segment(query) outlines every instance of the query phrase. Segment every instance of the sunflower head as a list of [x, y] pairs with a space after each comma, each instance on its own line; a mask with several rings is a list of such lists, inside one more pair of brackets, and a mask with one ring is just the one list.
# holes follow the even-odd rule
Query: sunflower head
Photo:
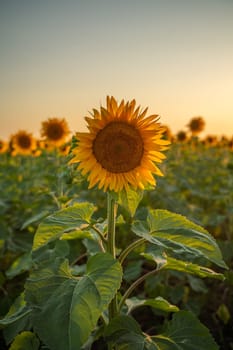
[[91, 188], [96, 185], [105, 191], [109, 190], [117, 192], [130, 187], [137, 189], [144, 189], [147, 184], [155, 185], [155, 180], [153, 174], [163, 175], [155, 163], [161, 163], [165, 156], [161, 151], [166, 150], [170, 142], [162, 138], [165, 128], [160, 125], [158, 115], [152, 115], [145, 118], [147, 109], [141, 111], [140, 106], [136, 108], [136, 104], [135, 100], [128, 102], [122, 101], [118, 104], [114, 97], [107, 96], [107, 100], [106, 107], [101, 107], [100, 110], [94, 109], [90, 117], [86, 117], [88, 132], [75, 134], [78, 140], [77, 145], [72, 149], [73, 157], [69, 163], [79, 162], [78, 168], [83, 175], [87, 175], [87, 179]]
[[188, 126], [192, 134], [193, 135], [197, 135], [204, 130], [205, 125], [205, 121], [204, 121], [203, 117], [199, 116], [198, 117], [194, 117], [192, 118], [187, 126]]
[[217, 145], [218, 141], [217, 137], [214, 135], [207, 135], [205, 138], [205, 144], [210, 146], [214, 146]]
[[68, 125], [65, 119], [54, 118], [50, 118], [47, 120], [42, 122], [41, 132], [41, 136], [45, 138], [45, 139], [50, 145], [57, 146], [61, 146], [65, 141], [69, 133], [70, 133]]
[[12, 154], [14, 155], [19, 154], [23, 154], [28, 155], [26, 154], [31, 154], [33, 150], [35, 150], [37, 146], [35, 138], [32, 135], [32, 134], [26, 131], [22, 130], [19, 131], [11, 137], [11, 141], [10, 142], [12, 150]]
[[181, 131], [178, 132], [176, 136], [177, 141], [180, 142], [184, 142], [188, 140], [188, 137], [186, 132], [181, 130]]

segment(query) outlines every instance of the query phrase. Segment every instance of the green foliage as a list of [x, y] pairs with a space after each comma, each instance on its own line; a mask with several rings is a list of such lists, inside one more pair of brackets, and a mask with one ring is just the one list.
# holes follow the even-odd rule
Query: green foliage
[[189, 259], [195, 259], [197, 256], [208, 260], [216, 264], [221, 267], [226, 268], [226, 265], [222, 258], [221, 252], [213, 237], [205, 230], [201, 227], [191, 222], [183, 216], [164, 210], [150, 210], [148, 217], [147, 222], [141, 221], [136, 221], [132, 227], [133, 232], [151, 243], [168, 250], [171, 250], [179, 256], [189, 256]]
[[233, 208], [231, 164], [233, 164], [232, 152], [222, 149], [208, 149], [201, 145], [176, 145], [168, 154], [168, 160], [163, 165], [166, 176], [158, 180], [157, 189], [123, 192], [112, 197], [119, 203], [116, 221], [116, 256], [109, 255], [106, 196], [99, 190], [87, 191], [87, 184], [73, 166], [67, 168], [67, 160], [54, 152], [44, 153], [38, 158], [1, 156], [0, 185], [4, 190], [0, 203], [0, 262], [1, 266], [0, 281], [0, 326], [1, 330], [0, 345], [3, 349], [57, 350], [128, 349], [170, 350], [175, 349], [214, 350], [220, 348], [233, 350], [233, 339], [228, 331], [232, 326], [232, 276]]
[[179, 308], [176, 306], [169, 303], [168, 301], [161, 297], [159, 297], [152, 299], [143, 299], [145, 300], [140, 299], [133, 297], [135, 298], [128, 299], [126, 300], [126, 304], [128, 308], [128, 313], [132, 312], [132, 310], [141, 306], [145, 306], [147, 305], [152, 307], [158, 310], [161, 310], [165, 312], [175, 312], [179, 311]]
[[161, 350], [174, 350], [178, 349], [185, 350], [217, 350], [218, 346], [210, 335], [208, 329], [203, 325], [199, 321], [194, 315], [189, 312], [183, 311], [174, 314], [172, 320], [168, 324], [165, 331], [160, 335], [152, 337], [153, 339], [158, 345]]
[[11, 345], [9, 350], [38, 350], [39, 348], [39, 340], [35, 335], [34, 333], [27, 331], [25, 331], [16, 336], [16, 337]]
[[107, 327], [104, 335], [108, 343], [109, 343], [113, 346], [117, 345], [118, 350], [125, 350], [123, 349], [132, 350], [134, 349], [139, 350], [160, 350], [155, 343], [153, 343], [150, 337], [143, 334], [140, 327], [134, 319], [128, 316], [119, 316], [115, 318], [111, 322]]
[[[33, 246], [33, 250], [37, 249], [53, 240], [59, 239], [64, 233], [64, 237], [68, 236], [70, 239], [70, 234], [75, 232], [74, 238], [79, 238], [80, 234], [84, 231], [86, 231], [88, 227], [91, 222], [90, 220], [92, 215], [94, 211], [94, 206], [90, 203], [76, 203], [74, 206], [63, 209], [48, 217], [40, 224], [37, 231], [35, 235]], [[84, 238], [82, 234], [80, 238]], [[90, 234], [85, 234], [90, 237]]]
[[30, 276], [26, 284], [26, 298], [32, 309], [32, 321], [34, 329], [41, 339], [53, 350], [80, 349], [83, 344], [87, 341], [89, 335], [94, 329], [99, 318], [110, 302], [120, 285], [122, 276], [120, 264], [107, 253], [99, 253], [90, 258], [87, 264], [87, 269], [85, 275], [79, 278], [72, 276], [67, 260], [64, 260], [58, 257], [51, 261], [40, 269], [36, 269]]

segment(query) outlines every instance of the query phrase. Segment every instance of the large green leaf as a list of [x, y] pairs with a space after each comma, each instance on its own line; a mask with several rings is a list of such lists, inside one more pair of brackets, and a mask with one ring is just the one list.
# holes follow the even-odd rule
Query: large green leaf
[[210, 261], [223, 268], [228, 268], [223, 260], [221, 252], [214, 238], [203, 228], [193, 223], [183, 216], [178, 214], [172, 213], [166, 210], [150, 210], [147, 220], [147, 222], [141, 221], [137, 221], [132, 225], [132, 229], [135, 234], [158, 246], [171, 250], [178, 255], [184, 255], [192, 260], [198, 258], [198, 257]]
[[29, 304], [33, 307], [32, 316], [33, 327], [41, 339], [46, 344], [53, 350], [79, 350], [83, 344], [87, 341], [89, 335], [94, 329], [101, 314], [105, 310], [120, 286], [122, 275], [121, 265], [109, 253], [98, 253], [90, 258], [87, 264], [87, 270], [85, 275], [79, 279], [71, 275], [67, 262], [62, 259], [57, 258], [53, 261], [52, 265], [33, 271], [26, 284], [26, 298]]
[[87, 226], [90, 222], [91, 217], [95, 209], [92, 203], [86, 202], [81, 203], [77, 203], [73, 206], [64, 209], [59, 211], [54, 214], [47, 217], [39, 226], [36, 233], [34, 238], [33, 249], [34, 250], [46, 244], [51, 241], [59, 238], [66, 232], [85, 229], [86, 230]]
[[142, 331], [139, 325], [132, 317], [123, 315], [117, 317], [112, 320], [106, 329], [104, 334], [106, 339], [109, 344], [116, 345], [118, 350], [160, 350], [158, 346], [152, 341], [150, 337], [145, 335]]
[[209, 331], [191, 312], [185, 311], [181, 311], [174, 314], [172, 321], [170, 321], [165, 332], [161, 335], [156, 336], [152, 337], [153, 339], [159, 347], [160, 350], [218, 350], [218, 346], [211, 335]]

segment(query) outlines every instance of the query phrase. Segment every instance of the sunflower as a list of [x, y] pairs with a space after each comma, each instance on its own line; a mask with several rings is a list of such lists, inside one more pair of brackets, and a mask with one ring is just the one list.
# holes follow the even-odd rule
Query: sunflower
[[10, 142], [12, 150], [12, 155], [21, 154], [26, 154], [24, 155], [31, 154], [37, 147], [36, 141], [35, 138], [31, 135], [33, 134], [26, 132], [28, 131], [21, 130], [19, 131], [11, 137], [11, 141]]
[[204, 130], [205, 125], [205, 121], [204, 121], [203, 117], [199, 116], [198, 117], [194, 117], [192, 118], [187, 126], [188, 126], [192, 134], [193, 135], [197, 135]]
[[65, 119], [51, 118], [50, 117], [47, 121], [43, 121], [42, 123], [41, 132], [41, 136], [44, 137], [49, 144], [55, 146], [61, 146], [65, 141], [68, 134], [70, 133], [68, 125]]
[[152, 115], [145, 118], [147, 108], [140, 112], [140, 106], [136, 108], [136, 104], [135, 100], [126, 103], [123, 99], [120, 104], [112, 97], [107, 96], [107, 108], [101, 107], [100, 111], [93, 109], [92, 117], [85, 117], [89, 131], [90, 132], [78, 133], [76, 135], [78, 142], [72, 151], [74, 158], [71, 159], [70, 163], [79, 162], [78, 168], [83, 175], [88, 175], [89, 189], [98, 184], [98, 188], [105, 191], [110, 190], [118, 192], [124, 189], [128, 190], [129, 186], [138, 189], [144, 189], [149, 184], [154, 186], [156, 183], [153, 174], [161, 176], [163, 175], [155, 163], [160, 163], [166, 156], [160, 152], [166, 150], [167, 146], [170, 142], [161, 138], [165, 129], [158, 123], [159, 115]]
[[216, 146], [218, 142], [217, 136], [213, 135], [207, 135], [205, 138], [204, 143], [209, 146]]
[[188, 137], [186, 132], [181, 130], [182, 131], [180, 131], [176, 134], [176, 138], [178, 142], [184, 142], [188, 140]]
[[8, 143], [6, 141], [0, 140], [0, 154], [3, 153], [5, 153], [8, 149]]

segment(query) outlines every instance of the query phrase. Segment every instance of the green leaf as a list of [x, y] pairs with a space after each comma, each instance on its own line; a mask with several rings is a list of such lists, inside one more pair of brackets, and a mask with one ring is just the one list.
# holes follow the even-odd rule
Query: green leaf
[[7, 326], [16, 322], [20, 320], [29, 314], [30, 314], [31, 310], [31, 309], [27, 307], [24, 297], [24, 293], [22, 293], [14, 302], [11, 306], [8, 312], [5, 316], [4, 318], [0, 319], [0, 327], [2, 327]]
[[173, 258], [169, 256], [164, 252], [162, 254], [163, 259], [158, 260], [159, 258], [157, 249], [155, 249], [155, 254], [154, 256], [153, 249], [154, 248], [148, 250], [146, 253], [141, 253], [147, 260], [151, 260], [156, 262], [157, 264], [159, 260], [159, 263], [161, 263], [157, 265], [159, 270], [173, 270], [182, 272], [196, 275], [203, 278], [208, 277], [224, 280], [225, 278], [223, 274], [219, 273], [217, 273], [211, 269], [199, 265], [184, 261]]
[[20, 256], [16, 259], [14, 261], [7, 271], [6, 272], [6, 276], [10, 279], [15, 277], [16, 276], [29, 270], [31, 266], [31, 256], [30, 252], [28, 252]]
[[91, 332], [93, 331], [102, 312], [104, 312], [120, 286], [122, 275], [121, 265], [109, 253], [98, 253], [90, 258], [87, 264], [87, 272], [83, 277], [77, 278], [71, 275], [67, 261], [58, 258], [54, 259], [52, 265], [33, 271], [26, 284], [26, 298], [28, 302], [33, 308], [32, 316], [33, 326], [36, 332], [45, 344], [46, 344], [53, 350], [79, 350], [87, 340]]
[[150, 210], [147, 220], [147, 222], [138, 221], [133, 224], [132, 229], [135, 234], [145, 239], [151, 243], [164, 248], [172, 250], [176, 254], [180, 255], [184, 254], [191, 259], [199, 258], [203, 258], [214, 263], [223, 268], [228, 268], [223, 260], [221, 252], [214, 238], [203, 228], [193, 223], [183, 216], [178, 214], [172, 213], [166, 210]]
[[133, 282], [131, 281], [138, 279], [136, 278], [140, 277], [142, 266], [144, 259], [137, 259], [139, 260], [129, 262], [124, 270], [124, 280], [128, 282]]
[[40, 342], [39, 340], [34, 333], [27, 331], [25, 331], [16, 336], [15, 340], [14, 340], [9, 349], [10, 350], [38, 350], [40, 346]]
[[73, 206], [69, 207], [57, 212], [54, 214], [47, 217], [39, 226], [37, 230], [34, 238], [33, 249], [34, 250], [44, 245], [53, 240], [58, 239], [66, 232], [85, 229], [90, 222], [90, 218], [94, 212], [95, 208], [92, 203], [87, 202], [83, 203], [77, 203]]
[[224, 304], [220, 304], [218, 308], [216, 313], [220, 320], [226, 325], [229, 321], [231, 317], [230, 311], [229, 311], [228, 307]]
[[11, 306], [8, 312], [5, 316], [5, 317], [0, 320], [0, 328], [3, 328], [3, 333], [5, 341], [7, 345], [13, 341], [17, 334], [25, 330], [30, 330], [32, 326], [30, 320], [31, 309], [28, 305], [27, 307], [24, 297], [24, 293], [22, 293], [14, 302]]
[[36, 223], [40, 221], [49, 215], [50, 212], [47, 210], [43, 210], [45, 211], [42, 211], [31, 217], [27, 220], [25, 221], [21, 227], [21, 230], [25, 229], [28, 226], [32, 224]]
[[156, 343], [160, 350], [218, 350], [218, 346], [208, 330], [191, 312], [185, 311], [181, 311], [174, 314], [172, 321], [169, 322], [166, 331], [161, 335], [151, 337]]
[[141, 190], [137, 190], [129, 189], [128, 191], [124, 190], [119, 193], [118, 199], [118, 203], [128, 211], [132, 217], [133, 217], [139, 204], [142, 199], [143, 195], [143, 191]]
[[128, 308], [128, 313], [132, 312], [132, 310], [141, 306], [150, 306], [153, 308], [166, 312], [175, 312], [179, 311], [179, 308], [176, 306], [169, 303], [168, 301], [161, 297], [157, 297], [153, 299], [148, 299], [142, 300], [135, 297], [131, 298], [126, 300], [126, 304]]
[[169, 257], [167, 259], [167, 264], [163, 266], [163, 269], [173, 270], [178, 271], [185, 272], [187, 273], [196, 275], [203, 278], [206, 277], [214, 278], [218, 279], [223, 280], [225, 279], [224, 275], [220, 273], [217, 273], [211, 269], [191, 263], [182, 261], [183, 260], [179, 260]]
[[[71, 232], [66, 232], [61, 235], [60, 239], [63, 240], [83, 239], [87, 238], [88, 239], [92, 239], [93, 241], [93, 235], [91, 235], [91, 230], [89, 231], [85, 231], [85, 227], [84, 226], [81, 230], [79, 229], [69, 231]], [[88, 226], [89, 228], [89, 225]]]
[[117, 350], [161, 350], [157, 346], [151, 339], [148, 335], [146, 336], [143, 334], [138, 323], [131, 317], [123, 315], [114, 318], [109, 324], [105, 331], [104, 335], [106, 339], [106, 341], [112, 345], [117, 345]]

